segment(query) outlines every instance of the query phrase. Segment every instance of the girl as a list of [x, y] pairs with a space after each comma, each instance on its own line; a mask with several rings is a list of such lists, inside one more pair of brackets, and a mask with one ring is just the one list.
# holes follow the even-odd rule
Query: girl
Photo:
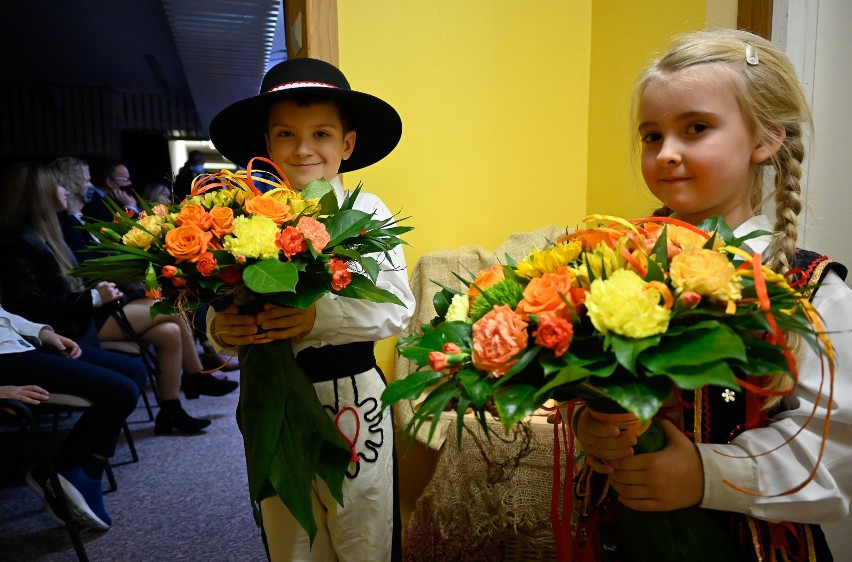
[[[29, 315], [34, 321], [49, 323], [57, 332], [78, 342], [83, 350], [83, 358], [98, 356], [98, 361], [122, 361], [136, 364], [123, 356], [99, 349], [100, 340], [123, 340], [127, 338], [105, 306], [123, 298], [123, 293], [112, 282], [102, 281], [93, 290], [86, 290], [78, 279], [67, 276], [67, 271], [76, 264], [76, 258], [64, 242], [56, 212], [66, 209], [68, 192], [49, 167], [36, 163], [19, 163], [10, 167], [3, 177], [2, 185], [4, 204], [0, 210], [0, 222], [5, 230], [0, 240], [4, 262], [0, 285], [4, 306], [12, 312]], [[182, 359], [195, 361], [183, 365], [200, 372], [201, 366], [189, 330], [174, 321], [153, 322], [149, 312], [152, 301], [146, 300], [125, 305], [125, 313], [145, 340], [166, 351], [177, 349], [175, 353], [157, 355], [162, 369], [159, 388], [160, 408], [155, 424], [155, 433], [197, 432], [211, 424], [209, 420], [193, 418], [182, 409], [179, 399], [182, 357], [180, 351], [183, 336], [188, 337], [192, 354]], [[214, 378], [197, 373], [197, 377]]]
[[[709, 386], [684, 399], [683, 433], [668, 421], [662, 421], [668, 444], [658, 453], [632, 455], [635, 438], [620, 434], [617, 426], [595, 422], [584, 408], [575, 413], [574, 425], [592, 471], [605, 475], [623, 505], [641, 512], [667, 511], [693, 506], [726, 512], [730, 531], [745, 560], [832, 560], [819, 524], [848, 516], [852, 489], [852, 407], [846, 398], [852, 394], [852, 330], [852, 292], [842, 281], [846, 268], [815, 254], [796, 249], [797, 217], [802, 207], [800, 179], [805, 151], [804, 136], [812, 124], [808, 104], [788, 57], [773, 44], [745, 31], [720, 30], [695, 33], [681, 38], [667, 54], [650, 64], [641, 76], [634, 93], [634, 110], [641, 147], [641, 169], [648, 188], [665, 206], [657, 212], [695, 224], [715, 214], [723, 217], [739, 237], [759, 229], [775, 233], [747, 242], [776, 273], [797, 270], [810, 295], [828, 330], [836, 352], [835, 403], [828, 405], [825, 386], [813, 417], [814, 403], [824, 376], [818, 356], [808, 347], [797, 349], [799, 383], [784, 400], [764, 400], [757, 425], [749, 422], [758, 408], [749, 408], [745, 394]], [[760, 214], [764, 168], [774, 168], [775, 222]], [[829, 438], [812, 482], [790, 494], [814, 471], [828, 407], [832, 407]], [[618, 560], [631, 560], [634, 551], [619, 547], [617, 537], [600, 549], [614, 551]], [[724, 479], [757, 495], [746, 494], [722, 483]], [[599, 559], [598, 552], [578, 559]]]

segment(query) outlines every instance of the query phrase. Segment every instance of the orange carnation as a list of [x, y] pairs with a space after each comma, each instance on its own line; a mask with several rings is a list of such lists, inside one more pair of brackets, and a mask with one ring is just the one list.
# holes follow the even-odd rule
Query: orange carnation
[[198, 258], [196, 265], [197, 270], [205, 277], [211, 276], [216, 270], [218, 266], [217, 260], [211, 252], [203, 252]]
[[190, 224], [196, 225], [203, 230], [207, 230], [211, 227], [213, 220], [210, 214], [200, 204], [191, 204], [183, 207], [175, 218], [175, 222], [179, 225], [184, 226]]
[[566, 302], [573, 304], [572, 297], [572, 290], [573, 276], [567, 268], [563, 266], [552, 273], [546, 273], [539, 277], [531, 279], [529, 283], [524, 290], [523, 297], [516, 310], [521, 317], [525, 318], [530, 314], [538, 315], [551, 314], [566, 318], [570, 318], [573, 312], [573, 306], [569, 306]]
[[294, 215], [290, 213], [290, 206], [284, 202], [270, 196], [258, 196], [246, 201], [244, 208], [247, 213], [266, 217], [274, 221], [279, 227], [285, 222], [295, 219]]
[[477, 295], [482, 291], [504, 279], [503, 265], [497, 264], [490, 268], [480, 271], [475, 279], [468, 288], [468, 296], [472, 306]]
[[201, 254], [207, 251], [212, 237], [212, 233], [203, 231], [196, 224], [188, 224], [176, 228], [168, 232], [165, 237], [165, 248], [168, 253], [177, 259], [177, 263], [184, 261], [197, 262]]
[[324, 224], [311, 217], [303, 216], [295, 227], [301, 232], [305, 239], [311, 242], [313, 249], [317, 252], [321, 252], [329, 242], [331, 238]]
[[508, 306], [503, 305], [495, 307], [472, 326], [473, 342], [472, 361], [477, 368], [488, 372], [491, 377], [497, 378], [506, 373], [518, 360], [517, 355], [527, 347], [528, 340], [527, 323], [522, 319]]
[[212, 220], [210, 230], [216, 237], [221, 238], [225, 235], [233, 233], [234, 214], [232, 209], [228, 207], [214, 206], [209, 213]]

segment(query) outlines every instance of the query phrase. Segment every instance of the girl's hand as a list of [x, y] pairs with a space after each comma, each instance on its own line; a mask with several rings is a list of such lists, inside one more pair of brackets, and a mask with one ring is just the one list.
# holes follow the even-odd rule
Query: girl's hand
[[44, 389], [35, 385], [27, 385], [23, 386], [0, 386], [0, 398], [13, 399], [32, 405], [36, 405], [41, 402], [46, 401], [49, 397], [49, 393]]
[[264, 310], [257, 314], [257, 322], [265, 331], [255, 336], [255, 343], [264, 343], [276, 340], [293, 338], [300, 339], [309, 333], [313, 328], [316, 316], [316, 309], [315, 305], [305, 308], [297, 308], [283, 307], [268, 303], [264, 305]]
[[121, 298], [123, 294], [114, 283], [106, 281], [101, 281], [95, 287], [100, 297], [102, 304], [106, 304], [117, 300]]
[[703, 498], [704, 483], [703, 466], [697, 449], [690, 439], [682, 433], [670, 421], [662, 420], [661, 425], [664, 431], [667, 443], [663, 450], [653, 453], [645, 453], [610, 461], [610, 481], [612, 486], [619, 494], [619, 500], [626, 506], [632, 509], [642, 511], [668, 511], [692, 506], [700, 504]]
[[637, 440], [633, 434], [621, 431], [617, 425], [600, 422], [590, 416], [587, 408], [583, 408], [577, 415], [575, 435], [582, 445], [589, 467], [596, 472], [609, 475], [613, 474], [614, 469], [609, 462], [631, 457], [634, 452], [632, 447], [636, 444]]
[[255, 343], [258, 330], [258, 324], [254, 315], [240, 314], [237, 305], [232, 305], [223, 311], [216, 313], [211, 324], [211, 337], [220, 343], [230, 347], [234, 347], [248, 345]]
[[55, 333], [52, 329], [44, 328], [39, 333], [39, 338], [45, 348], [49, 348], [58, 352], [72, 359], [76, 359], [80, 357], [82, 352], [79, 346], [75, 341]]

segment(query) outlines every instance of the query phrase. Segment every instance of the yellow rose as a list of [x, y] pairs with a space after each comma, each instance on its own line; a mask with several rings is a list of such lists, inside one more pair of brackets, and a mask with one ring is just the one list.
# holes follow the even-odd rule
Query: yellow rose
[[233, 222], [233, 236], [226, 236], [223, 243], [224, 249], [235, 256], [241, 256], [252, 258], [268, 259], [277, 257], [279, 252], [275, 239], [279, 229], [273, 220], [264, 216], [255, 216], [251, 217], [239, 216]]
[[469, 299], [467, 295], [454, 295], [447, 311], [445, 319], [447, 321], [468, 321], [469, 307]]
[[138, 221], [138, 224], [150, 232], [153, 236], [158, 237], [162, 234], [163, 226], [165, 222], [165, 217], [160, 215], [150, 215], [142, 218]]
[[122, 242], [127, 246], [140, 249], [147, 251], [153, 243], [155, 238], [149, 233], [137, 227], [133, 227], [126, 233], [122, 237]]
[[670, 273], [672, 284], [676, 289], [678, 293], [685, 291], [693, 291], [714, 301], [732, 301], [741, 299], [742, 282], [734, 266], [726, 256], [716, 251], [697, 248], [691, 248], [685, 250], [673, 258], [670, 263]]
[[[609, 277], [611, 273], [624, 268], [626, 263], [625, 259], [621, 254], [619, 249], [614, 249], [602, 242], [592, 251], [587, 252], [584, 261], [580, 263], [577, 267], [569, 268], [577, 281], [578, 285], [585, 288], [589, 287], [590, 280], [592, 277], [596, 279], [603, 277]], [[619, 247], [627, 242], [626, 238], [619, 241]], [[591, 277], [587, 267], [591, 267]]]
[[552, 273], [576, 259], [580, 254], [582, 247], [580, 243], [573, 241], [566, 244], [560, 244], [552, 246], [544, 250], [539, 250], [536, 248], [520, 262], [516, 266], [516, 271], [518, 275], [527, 278], [539, 277], [546, 273]]
[[667, 330], [670, 318], [670, 311], [660, 304], [660, 293], [656, 290], [648, 287], [645, 281], [632, 271], [620, 269], [615, 271], [605, 280], [599, 278], [592, 282], [585, 304], [590, 318], [595, 328], [604, 333], [612, 332], [631, 338], [645, 338], [662, 333]]

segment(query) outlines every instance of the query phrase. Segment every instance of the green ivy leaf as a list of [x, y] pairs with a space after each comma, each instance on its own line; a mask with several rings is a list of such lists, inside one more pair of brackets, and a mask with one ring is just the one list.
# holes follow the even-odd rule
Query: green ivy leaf
[[253, 292], [263, 294], [290, 292], [294, 292], [298, 281], [298, 271], [295, 265], [290, 262], [281, 262], [274, 258], [260, 261], [245, 268], [243, 272], [243, 279], [246, 286]]

